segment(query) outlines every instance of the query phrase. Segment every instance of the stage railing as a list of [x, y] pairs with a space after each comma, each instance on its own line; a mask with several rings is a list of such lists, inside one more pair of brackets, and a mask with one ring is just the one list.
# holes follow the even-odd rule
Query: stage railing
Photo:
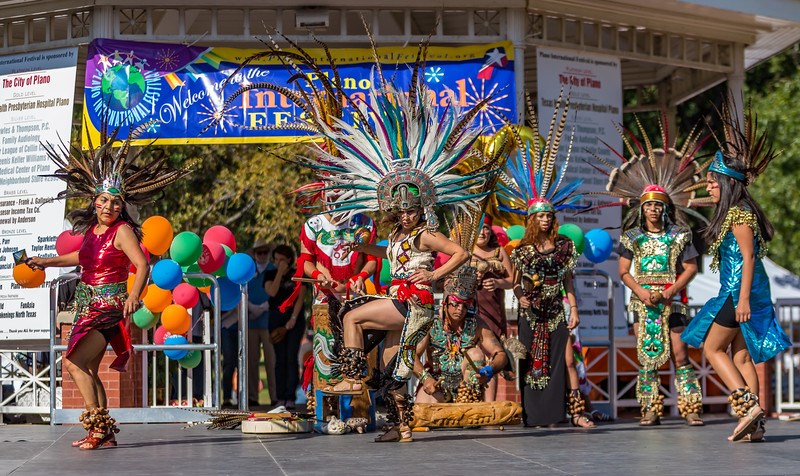
[[777, 413], [800, 411], [800, 373], [798, 369], [800, 365], [800, 299], [777, 299], [776, 304], [776, 311], [780, 324], [792, 342], [792, 346], [775, 358], [774, 372], [775, 378], [775, 404]]

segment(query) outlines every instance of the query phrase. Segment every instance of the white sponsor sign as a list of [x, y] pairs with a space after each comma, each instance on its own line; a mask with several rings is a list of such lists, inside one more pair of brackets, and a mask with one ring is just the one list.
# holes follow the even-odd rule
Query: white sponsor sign
[[77, 47], [0, 57], [0, 341], [42, 339], [49, 339], [49, 283], [59, 273], [59, 269], [48, 269], [45, 283], [36, 289], [23, 289], [13, 281], [12, 273], [14, 265], [12, 251], [25, 248], [29, 256], [55, 256], [55, 240], [63, 228], [64, 201], [45, 203], [66, 188], [64, 182], [51, 178], [45, 178], [40, 175], [53, 173], [55, 167], [48, 158], [42, 143], [50, 143], [59, 147], [62, 141], [70, 143], [77, 60]]
[[[622, 142], [613, 124], [622, 122], [622, 92], [620, 59], [615, 57], [582, 53], [575, 51], [545, 48], [537, 48], [538, 114], [541, 134], [546, 137], [556, 101], [562, 89], [570, 95], [570, 112], [568, 118], [566, 137], [574, 126], [575, 133], [567, 179], [583, 178], [582, 192], [603, 191], [608, 178], [585, 163], [596, 162], [591, 154], [595, 154], [613, 164], [619, 164], [619, 159], [600, 140], [621, 151]], [[583, 276], [580, 272], [575, 281], [581, 325], [581, 337], [587, 341], [608, 337], [609, 309], [607, 279], [601, 276]], [[620, 208], [612, 207], [577, 215], [568, 212], [559, 214], [559, 222], [577, 224], [585, 233], [594, 228], [606, 229], [613, 237], [615, 252], [620, 234], [621, 216]], [[624, 296], [617, 269], [617, 255], [614, 251], [608, 260], [598, 265], [593, 264], [582, 255], [578, 265], [579, 269], [599, 270], [608, 273], [614, 283], [614, 330], [616, 335], [627, 335], [627, 327], [624, 312]], [[589, 196], [588, 200], [595, 204], [611, 201], [610, 197]], [[566, 154], [566, 138], [561, 146], [561, 160]]]

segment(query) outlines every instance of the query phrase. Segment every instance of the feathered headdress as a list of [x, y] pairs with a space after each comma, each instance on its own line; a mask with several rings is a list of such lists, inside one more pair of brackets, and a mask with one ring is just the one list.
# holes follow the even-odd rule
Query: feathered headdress
[[[757, 116], [752, 110], [750, 101], [744, 111], [744, 124], [742, 125], [735, 102], [730, 92], [725, 98], [721, 107], [716, 109], [722, 123], [724, 134], [724, 143], [715, 136], [720, 150], [716, 153], [709, 170], [731, 177], [748, 185], [752, 183], [760, 174], [764, 172], [769, 164], [778, 154], [773, 148], [766, 128], [759, 132]], [[725, 157], [735, 157], [745, 164], [745, 170], [741, 171], [733, 169], [726, 164]]]
[[[569, 107], [569, 97], [565, 98], [562, 90], [556, 102], [547, 137], [542, 145], [536, 137], [530, 141], [523, 141], [518, 132], [513, 130], [518, 145], [515, 156], [510, 158], [506, 168], [501, 175], [501, 182], [497, 192], [498, 206], [499, 210], [522, 215], [530, 215], [540, 212], [555, 212], [567, 209], [579, 209], [584, 207], [576, 204], [582, 196], [576, 193], [583, 181], [575, 180], [564, 182], [571, 152], [574, 135], [574, 128], [570, 134], [566, 156], [561, 167], [557, 168], [557, 157], [564, 135]], [[528, 98], [528, 117], [534, 133], [538, 135], [538, 120], [533, 106]]]
[[68, 184], [66, 190], [58, 194], [57, 199], [72, 198], [81, 198], [92, 199], [104, 192], [121, 197], [125, 203], [137, 206], [151, 202], [163, 188], [190, 173], [189, 169], [171, 169], [167, 163], [168, 157], [163, 154], [153, 158], [136, 163], [141, 153], [131, 154], [131, 141], [136, 139], [154, 123], [148, 122], [133, 129], [121, 145], [115, 148], [119, 127], [109, 135], [106, 124], [101, 125], [101, 143], [96, 149], [89, 138], [89, 149], [84, 151], [74, 146], [70, 147], [63, 143], [57, 146], [50, 144], [43, 144], [49, 157], [58, 167], [54, 174], [47, 175], [63, 180]]
[[666, 119], [663, 115], [659, 121], [662, 148], [654, 148], [651, 140], [644, 131], [638, 116], [635, 120], [642, 135], [640, 140], [629, 130], [615, 124], [625, 146], [627, 157], [606, 143], [601, 141], [611, 152], [622, 160], [622, 166], [616, 167], [596, 154], [592, 154], [598, 164], [589, 164], [594, 168], [608, 177], [606, 191], [589, 193], [617, 197], [618, 201], [591, 208], [596, 209], [611, 206], [630, 206], [630, 211], [623, 223], [624, 229], [633, 226], [641, 219], [640, 207], [647, 201], [658, 201], [664, 203], [664, 211], [666, 215], [669, 206], [675, 211], [675, 219], [679, 224], [687, 225], [687, 213], [705, 221], [704, 217], [690, 208], [711, 204], [709, 197], [695, 198], [695, 191], [705, 187], [705, 178], [701, 173], [708, 164], [699, 164], [695, 157], [709, 136], [702, 137], [696, 126], [692, 129], [679, 150], [677, 133], [671, 146]]

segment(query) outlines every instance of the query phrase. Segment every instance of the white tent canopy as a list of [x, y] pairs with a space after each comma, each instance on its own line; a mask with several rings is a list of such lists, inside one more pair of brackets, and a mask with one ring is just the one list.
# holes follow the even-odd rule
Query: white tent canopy
[[[771, 294], [774, 303], [777, 299], [800, 298], [800, 276], [795, 275], [768, 258], [764, 258], [763, 263], [770, 280]], [[710, 270], [711, 256], [703, 256], [703, 272], [698, 274], [688, 285], [689, 306], [701, 306], [709, 299], [717, 295], [720, 288], [719, 275]]]

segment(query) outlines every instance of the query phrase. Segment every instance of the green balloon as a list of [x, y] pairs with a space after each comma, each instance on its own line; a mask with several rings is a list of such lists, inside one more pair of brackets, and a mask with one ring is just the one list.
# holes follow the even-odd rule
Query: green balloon
[[217, 270], [212, 273], [215, 277], [226, 277], [227, 273], [226, 271], [228, 262], [230, 258], [234, 253], [227, 245], [221, 244], [226, 255], [225, 261], [221, 267]]
[[184, 368], [188, 369], [192, 369], [196, 367], [200, 364], [202, 356], [201, 352], [197, 350], [190, 350], [184, 357], [178, 360], [179, 365]]
[[380, 280], [381, 284], [385, 286], [391, 284], [391, 277], [389, 259], [383, 259], [382, 262], [380, 276]]
[[197, 261], [201, 254], [202, 250], [202, 242], [199, 236], [193, 232], [185, 231], [175, 236], [170, 247], [170, 257], [182, 266], [187, 266]]
[[160, 313], [156, 314], [152, 312], [144, 306], [139, 309], [133, 314], [132, 319], [135, 325], [144, 330], [150, 329], [155, 326], [159, 319]]
[[[186, 282], [191, 285], [198, 288], [212, 285], [212, 281], [208, 279], [198, 278], [186, 278]], [[194, 263], [184, 268], [182, 268], [185, 273], [203, 273], [198, 264]]]
[[585, 247], [585, 243], [584, 234], [580, 227], [574, 224], [567, 223], [560, 226], [557, 233], [572, 240], [575, 246], [577, 253], [582, 253]]
[[506, 232], [508, 236], [509, 240], [513, 240], [522, 239], [525, 233], [525, 227], [521, 225], [513, 225], [507, 229]]

